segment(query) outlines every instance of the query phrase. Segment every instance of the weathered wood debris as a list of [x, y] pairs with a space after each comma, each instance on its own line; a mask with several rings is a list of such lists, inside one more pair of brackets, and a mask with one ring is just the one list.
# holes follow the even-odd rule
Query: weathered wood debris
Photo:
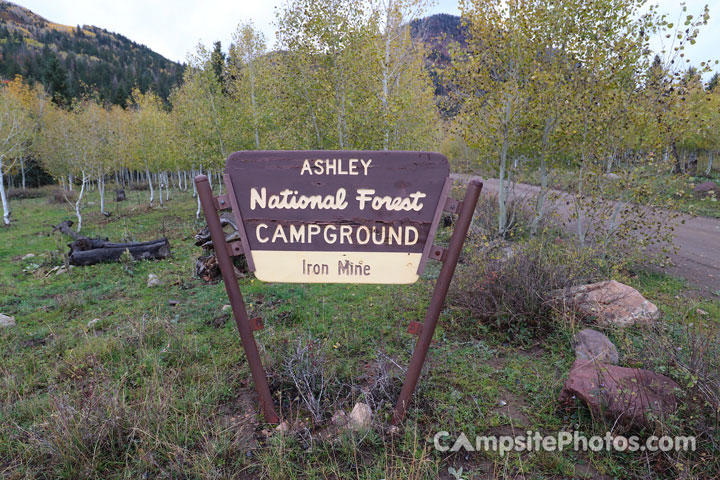
[[[220, 269], [215, 254], [209, 251], [214, 250], [214, 246], [210, 236], [209, 230], [206, 226], [195, 235], [196, 240], [195, 245], [203, 248], [208, 254], [200, 256], [196, 261], [195, 270], [195, 275], [207, 282], [216, 282], [220, 280], [221, 276]], [[223, 214], [220, 219], [222, 227], [230, 231], [225, 234], [225, 243], [241, 240], [237, 225], [233, 218], [229, 215]], [[247, 264], [244, 257], [234, 257], [233, 260], [235, 268], [235, 273], [238, 278], [244, 278], [248, 272]]]
[[73, 238], [75, 240], [67, 245], [70, 249], [69, 260], [70, 265], [83, 266], [92, 265], [97, 263], [115, 261], [119, 260], [125, 251], [129, 252], [135, 260], [156, 259], [163, 259], [169, 257], [171, 253], [169, 241], [165, 238], [144, 242], [117, 243], [111, 242], [106, 238], [90, 238], [79, 234], [71, 229], [73, 223], [70, 219], [62, 222], [53, 228], [53, 232], [59, 231]]

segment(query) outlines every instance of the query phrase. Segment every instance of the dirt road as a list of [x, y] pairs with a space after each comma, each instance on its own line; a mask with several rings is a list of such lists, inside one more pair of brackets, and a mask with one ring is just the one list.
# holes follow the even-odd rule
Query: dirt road
[[[701, 217], [692, 217], [684, 215], [685, 224], [677, 224], [675, 244], [678, 248], [678, 253], [670, 255], [675, 265], [661, 269], [671, 274], [685, 278], [693, 285], [709, 293], [720, 292], [720, 219]], [[515, 184], [514, 195], [520, 197], [537, 194], [541, 189], [537, 186], [522, 184]], [[490, 194], [496, 194], [499, 189], [500, 180], [481, 178], [484, 184], [483, 193]], [[556, 210], [560, 215], [569, 216], [569, 211], [564, 202], [558, 202]], [[466, 175], [452, 174], [453, 179], [467, 181], [471, 176]], [[557, 194], [562, 195], [562, 192], [556, 191]]]

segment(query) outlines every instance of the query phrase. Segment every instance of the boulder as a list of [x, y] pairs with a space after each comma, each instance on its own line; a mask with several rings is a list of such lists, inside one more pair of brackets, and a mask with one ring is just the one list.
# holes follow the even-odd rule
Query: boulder
[[715, 182], [711, 181], [708, 181], [700, 183], [693, 188], [694, 193], [703, 196], [710, 195], [714, 193], [716, 197], [720, 195], [720, 188]]
[[151, 274], [148, 275], [147, 286], [148, 287], [155, 287], [160, 285], [160, 281], [157, 275], [151, 273]]
[[636, 289], [616, 281], [612, 280], [591, 284], [576, 286], [561, 292], [558, 296], [563, 297], [565, 302], [583, 314], [596, 319], [603, 326], [613, 325], [623, 327], [629, 326], [639, 322], [648, 323], [659, 318], [659, 312], [657, 307], [642, 296]]
[[617, 349], [607, 336], [593, 329], [584, 329], [573, 336], [572, 343], [577, 359], [591, 360], [596, 362], [617, 365], [619, 361], [619, 357]]
[[0, 314], [0, 328], [3, 327], [11, 327], [16, 325], [15, 319], [13, 316], [9, 316], [4, 314]]
[[619, 180], [620, 178], [620, 176], [614, 173], [607, 173], [602, 176], [609, 180]]
[[366, 403], [357, 402], [355, 405], [349, 416], [348, 425], [352, 430], [362, 430], [370, 427], [372, 419], [372, 413], [370, 408]]
[[28, 253], [22, 257], [22, 260], [27, 260], [35, 257], [36, 255], [32, 253]]
[[577, 359], [572, 367], [558, 399], [561, 405], [571, 406], [576, 398], [587, 406], [594, 415], [601, 416], [614, 424], [622, 425], [628, 428], [645, 428], [653, 425], [653, 418], [664, 418], [674, 412], [677, 407], [675, 392], [680, 387], [668, 377], [648, 370], [628, 368], [594, 362], [590, 360]]

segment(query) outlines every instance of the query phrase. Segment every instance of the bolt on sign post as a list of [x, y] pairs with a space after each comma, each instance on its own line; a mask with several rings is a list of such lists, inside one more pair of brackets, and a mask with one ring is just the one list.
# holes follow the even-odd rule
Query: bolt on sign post
[[[393, 417], [393, 424], [402, 420], [420, 374], [475, 208], [482, 184], [476, 181], [470, 182], [463, 202], [448, 198], [450, 183], [448, 159], [438, 153], [403, 151], [245, 151], [232, 153], [227, 159], [224, 180], [228, 193], [214, 198], [206, 176], [200, 175], [195, 180], [231, 305], [266, 420], [275, 424], [278, 420], [252, 331], [263, 329], [261, 319], [248, 319], [230, 256], [245, 255], [249, 268], [259, 280], [269, 282], [407, 284], [415, 282], [422, 273], [429, 258], [443, 263], [424, 323], [411, 322], [408, 331], [419, 336]], [[459, 215], [448, 248], [433, 245], [433, 240], [443, 211]], [[226, 244], [218, 214], [222, 209], [231, 209], [237, 223], [241, 240]]]

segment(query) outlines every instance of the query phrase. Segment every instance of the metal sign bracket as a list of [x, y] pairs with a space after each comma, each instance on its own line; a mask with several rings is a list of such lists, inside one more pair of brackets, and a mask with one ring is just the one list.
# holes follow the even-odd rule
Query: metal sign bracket
[[[261, 318], [249, 318], [235, 274], [231, 257], [244, 254], [252, 272], [254, 267], [248, 245], [245, 230], [230, 179], [225, 175], [225, 182], [228, 189], [228, 195], [214, 196], [206, 175], [200, 175], [195, 178], [197, 190], [210, 233], [232, 310], [265, 418], [268, 423], [278, 423], [280, 419], [276, 412], [265, 372], [260, 357], [253, 333], [264, 328]], [[421, 372], [466, 236], [469, 229], [482, 185], [477, 179], [469, 183], [463, 201], [448, 198], [437, 207], [436, 217], [443, 211], [457, 215], [454, 230], [447, 248], [432, 244], [435, 232], [427, 239], [425, 258], [431, 258], [442, 262], [440, 273], [436, 282], [424, 322], [411, 322], [407, 330], [418, 337], [392, 419], [392, 424], [399, 424], [404, 417]], [[237, 222], [242, 241], [226, 243], [218, 212], [231, 207]], [[448, 177], [443, 189], [442, 200], [447, 194], [451, 183]]]

